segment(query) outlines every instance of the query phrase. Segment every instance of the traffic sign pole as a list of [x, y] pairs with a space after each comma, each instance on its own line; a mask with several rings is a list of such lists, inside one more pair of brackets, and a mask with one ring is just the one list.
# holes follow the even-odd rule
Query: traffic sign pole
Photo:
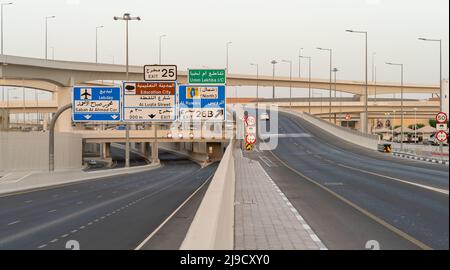
[[[448, 117], [446, 113], [441, 111], [436, 116], [436, 120], [437, 124], [440, 124], [447, 123], [448, 119]], [[443, 153], [443, 143], [441, 140], [439, 144], [439, 149], [440, 153]], [[441, 99], [441, 104], [442, 102], [442, 97], [440, 97]], [[436, 136], [440, 133], [439, 132], [435, 134], [437, 135]], [[442, 110], [442, 107], [441, 108]], [[448, 137], [448, 134], [447, 135]]]

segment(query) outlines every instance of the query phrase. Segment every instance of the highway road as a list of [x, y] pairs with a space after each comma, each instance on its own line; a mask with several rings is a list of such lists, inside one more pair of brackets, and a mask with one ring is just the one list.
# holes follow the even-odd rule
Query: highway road
[[212, 176], [217, 166], [215, 163], [203, 169], [198, 165], [188, 160], [161, 151], [160, 156], [163, 167], [149, 171], [106, 178], [38, 191], [0, 197], [0, 249], [64, 249], [68, 240], [78, 240], [81, 249], [134, 249], [145, 239], [178, 207], [199, 187]]
[[381, 249], [449, 249], [449, 166], [399, 159], [387, 154], [369, 150], [353, 145], [317, 128], [301, 118], [280, 112], [278, 126], [279, 140], [277, 148], [272, 151], [262, 151], [246, 152], [246, 156], [259, 161], [268, 173], [329, 249], [365, 249], [367, 241], [376, 240]]

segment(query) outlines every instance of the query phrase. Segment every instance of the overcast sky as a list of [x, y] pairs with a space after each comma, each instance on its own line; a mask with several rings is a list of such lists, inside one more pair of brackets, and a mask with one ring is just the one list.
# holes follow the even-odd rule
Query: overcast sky
[[[95, 27], [101, 25], [106, 27], [99, 32], [99, 61], [111, 63], [114, 56], [116, 63], [124, 63], [124, 22], [113, 20], [113, 16], [118, 16], [126, 12], [143, 19], [139, 22], [130, 22], [130, 63], [138, 65], [156, 63], [158, 59], [158, 41], [161, 34], [168, 35], [163, 40], [163, 63], [178, 65], [180, 69], [199, 67], [225, 67], [226, 41], [232, 41], [229, 52], [230, 72], [254, 74], [254, 69], [249, 63], [259, 63], [261, 73], [270, 75], [272, 71], [270, 60], [290, 59], [294, 61], [293, 73], [298, 76], [298, 49], [304, 47], [303, 54], [313, 57], [313, 78], [328, 78], [328, 53], [314, 49], [319, 47], [334, 48], [334, 66], [340, 69], [338, 75], [340, 79], [364, 80], [364, 35], [346, 33], [345, 28], [369, 31], [369, 69], [371, 65], [371, 54], [376, 51], [377, 81], [400, 81], [397, 68], [384, 65], [386, 61], [405, 63], [405, 81], [411, 83], [439, 83], [439, 43], [417, 41], [420, 36], [443, 39], [444, 78], [448, 78], [449, 0], [228, 0], [41, 0], [12, 0], [15, 4], [4, 7], [4, 54], [44, 58], [44, 16], [53, 15], [57, 17], [49, 21], [49, 46], [54, 47], [56, 59], [95, 62]], [[280, 64], [277, 68], [277, 74], [289, 76], [288, 64]], [[306, 76], [307, 66], [305, 61], [301, 73]]]

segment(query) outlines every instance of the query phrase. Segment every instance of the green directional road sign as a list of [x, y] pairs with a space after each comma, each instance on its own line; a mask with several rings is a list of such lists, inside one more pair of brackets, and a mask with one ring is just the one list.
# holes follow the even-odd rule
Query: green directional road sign
[[191, 84], [225, 84], [226, 82], [226, 70], [224, 69], [189, 69], [188, 72], [188, 83]]

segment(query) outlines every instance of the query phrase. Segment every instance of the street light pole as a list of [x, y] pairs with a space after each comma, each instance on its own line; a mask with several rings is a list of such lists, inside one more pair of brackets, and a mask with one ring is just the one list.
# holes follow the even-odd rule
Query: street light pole
[[329, 51], [330, 55], [329, 68], [329, 121], [331, 124], [331, 105], [332, 93], [331, 95], [332, 89], [332, 49], [322, 48], [320, 48], [320, 47], [316, 49], [320, 50]]
[[415, 135], [414, 135], [415, 137], [414, 141], [416, 145], [418, 143], [417, 132], [417, 108], [414, 108], [414, 131]]
[[230, 45], [233, 43], [230, 41], [226, 43], [226, 73], [228, 76], [229, 68], [229, 45]]
[[274, 103], [275, 101], [275, 66], [277, 63], [277, 61], [276, 60], [272, 60], [271, 63], [273, 66], [273, 78], [272, 76], [273, 82], [273, 88], [272, 97]]
[[[141, 21], [140, 17], [131, 17], [129, 13], [125, 13], [122, 17], [118, 17], [116, 16], [112, 19], [117, 20], [124, 20], [126, 23], [126, 76], [127, 82], [129, 79], [129, 49], [128, 51], [129, 46], [128, 33], [129, 33], [128, 22], [131, 20], [136, 20]], [[129, 167], [130, 165], [130, 144], [129, 139], [130, 141], [129, 134], [129, 127], [127, 123], [125, 123], [126, 129], [126, 133], [125, 154], [125, 167]]]
[[259, 65], [257, 64], [252, 63], [249, 65], [255, 66], [256, 68], [256, 106], [258, 110], [259, 100]]
[[[333, 67], [334, 77], [334, 96], [336, 102], [337, 94], [337, 73], [339, 70], [335, 67], [334, 69]], [[334, 121], [336, 126], [337, 122], [336, 115], [336, 113], [334, 118], [336, 120]]]
[[[442, 76], [443, 78], [442, 71], [442, 40], [440, 39], [433, 39], [423, 38], [419, 38], [419, 40], [426, 41], [439, 42], [440, 58], [440, 96], [439, 94], [440, 100], [439, 102], [440, 106], [440, 112], [444, 111], [443, 110], [443, 91]], [[440, 152], [443, 152], [443, 145], [441, 141], [439, 144]]]
[[291, 109], [292, 105], [292, 61], [290, 60], [282, 60], [282, 62], [288, 63], [290, 67], [290, 73], [289, 78], [290, 82], [289, 87], [289, 106]]
[[310, 115], [311, 113], [311, 100], [312, 96], [311, 85], [311, 63], [312, 57], [301, 56], [301, 58], [305, 58], [308, 59], [308, 89], [309, 87], [308, 96], [308, 109]]
[[301, 58], [303, 58], [302, 56], [302, 52], [303, 48], [300, 48], [299, 51], [299, 66], [298, 77], [301, 78]]
[[161, 65], [162, 61], [162, 38], [168, 36], [164, 34], [162, 35], [160, 35], [159, 38], [159, 65]]
[[3, 12], [4, 6], [8, 5], [12, 5], [14, 3], [10, 2], [8, 3], [2, 3], [0, 4], [1, 6], [1, 55], [5, 54], [4, 53], [4, 49], [3, 51], [4, 45], [3, 45], [4, 43], [3, 29], [4, 25], [4, 16]]
[[346, 32], [364, 34], [365, 36], [365, 91], [364, 108], [365, 106], [364, 119], [365, 123], [364, 124], [364, 133], [368, 134], [368, 33], [369, 32], [365, 31], [346, 30]]
[[47, 61], [48, 57], [48, 19], [51, 19], [56, 17], [54, 16], [46, 16], [45, 19], [45, 58]]
[[95, 63], [98, 63], [98, 29], [104, 28], [103, 24], [102, 26], [97, 26], [96, 29], [96, 39], [95, 54]]
[[402, 64], [392, 63], [388, 62], [387, 65], [400, 66], [401, 70], [401, 145], [400, 150], [403, 151], [403, 135], [404, 137], [403, 130], [404, 115], [403, 106], [403, 85], [404, 69], [404, 65]]

